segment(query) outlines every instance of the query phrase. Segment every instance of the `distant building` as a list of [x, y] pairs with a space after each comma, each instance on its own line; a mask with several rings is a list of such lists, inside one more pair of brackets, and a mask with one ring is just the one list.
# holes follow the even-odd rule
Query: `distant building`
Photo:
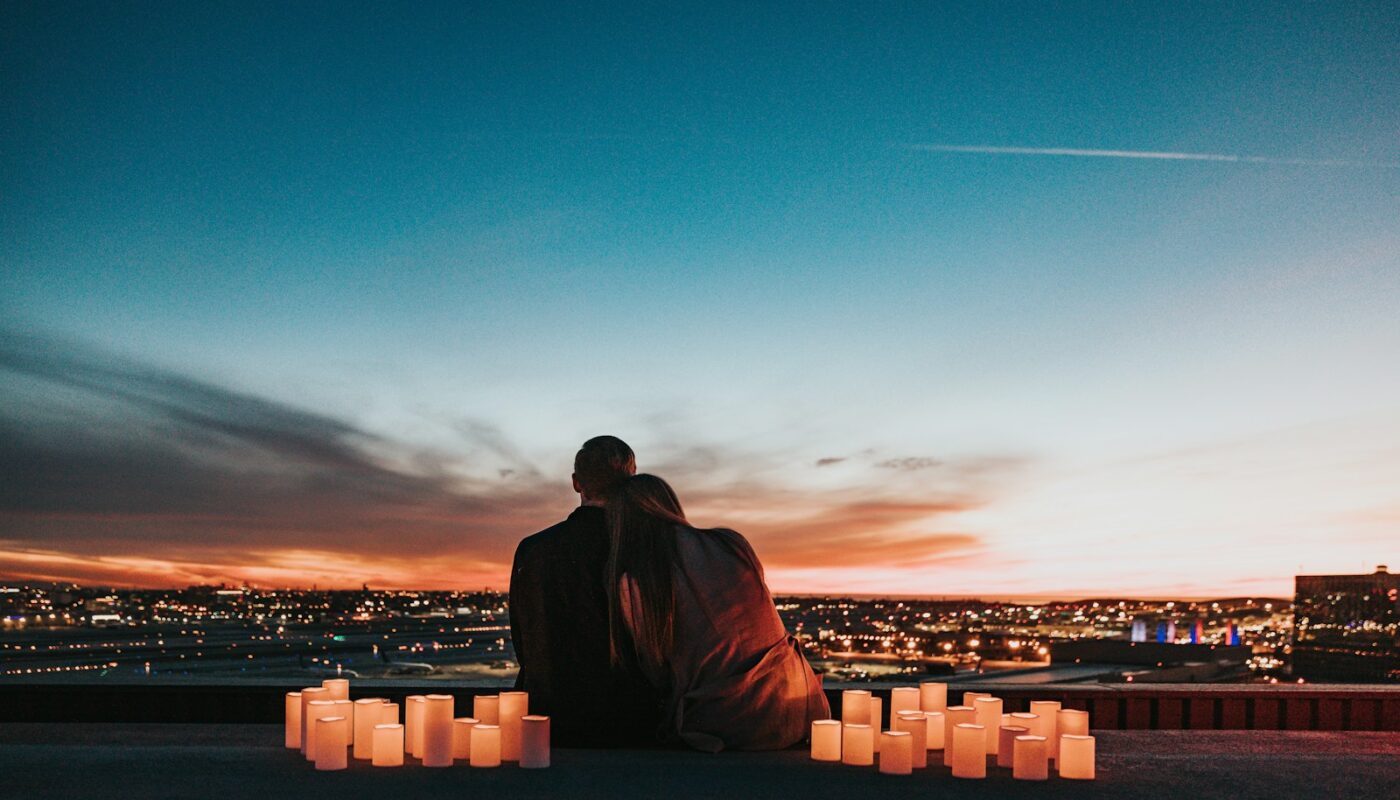
[[1309, 679], [1368, 681], [1400, 681], [1400, 575], [1391, 574], [1383, 564], [1370, 575], [1296, 576], [1294, 637], [1292, 647], [1292, 668], [1295, 675]]

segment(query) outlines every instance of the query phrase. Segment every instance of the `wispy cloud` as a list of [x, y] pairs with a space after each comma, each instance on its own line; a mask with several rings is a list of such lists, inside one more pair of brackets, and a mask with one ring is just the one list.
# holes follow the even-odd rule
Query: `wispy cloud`
[[927, 152], [957, 154], [1070, 157], [1238, 163], [1317, 167], [1400, 169], [1400, 162], [1363, 160], [1288, 158], [1231, 154], [1184, 152], [1076, 148], [933, 144], [911, 144], [910, 149]]

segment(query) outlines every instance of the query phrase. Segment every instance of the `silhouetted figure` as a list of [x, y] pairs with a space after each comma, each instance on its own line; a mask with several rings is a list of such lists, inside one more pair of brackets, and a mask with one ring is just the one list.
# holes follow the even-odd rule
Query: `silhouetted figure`
[[566, 746], [613, 746], [656, 743], [657, 695], [633, 664], [611, 660], [608, 597], [605, 583], [609, 544], [602, 501], [608, 492], [635, 472], [635, 457], [630, 447], [617, 437], [601, 436], [586, 441], [575, 457], [573, 483], [582, 503], [565, 521], [524, 539], [516, 549], [510, 586], [510, 614], [512, 638], [520, 669], [515, 688], [529, 692], [531, 712], [550, 716], [554, 744]]
[[781, 749], [803, 740], [813, 719], [829, 719], [830, 711], [819, 681], [780, 619], [764, 579], [762, 567], [748, 542], [734, 530], [696, 529], [687, 522], [678, 499], [667, 482], [649, 474], [629, 478], [608, 499], [608, 529], [611, 539], [608, 586], [612, 595], [612, 655], [616, 663], [636, 663], [662, 696], [661, 736], [705, 751]]

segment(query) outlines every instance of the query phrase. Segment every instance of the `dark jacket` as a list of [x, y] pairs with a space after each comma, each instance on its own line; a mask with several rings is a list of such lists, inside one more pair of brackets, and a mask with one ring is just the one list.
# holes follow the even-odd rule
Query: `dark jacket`
[[553, 742], [562, 746], [623, 746], [656, 742], [660, 698], [634, 665], [614, 667], [610, 661], [608, 600], [604, 584], [609, 545], [603, 509], [585, 506], [576, 509], [565, 521], [524, 539], [516, 549], [510, 587], [510, 617], [513, 643], [520, 670], [515, 687], [529, 693], [530, 713], [550, 715]]

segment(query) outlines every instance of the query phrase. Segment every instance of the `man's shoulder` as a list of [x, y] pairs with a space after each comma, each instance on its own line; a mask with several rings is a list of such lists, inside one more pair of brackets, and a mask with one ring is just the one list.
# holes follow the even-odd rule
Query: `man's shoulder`
[[567, 518], [549, 527], [522, 539], [517, 547], [517, 559], [535, 550], [547, 550], [567, 543], [573, 545], [579, 533], [601, 532], [603, 516], [601, 509], [587, 507], [578, 508]]

